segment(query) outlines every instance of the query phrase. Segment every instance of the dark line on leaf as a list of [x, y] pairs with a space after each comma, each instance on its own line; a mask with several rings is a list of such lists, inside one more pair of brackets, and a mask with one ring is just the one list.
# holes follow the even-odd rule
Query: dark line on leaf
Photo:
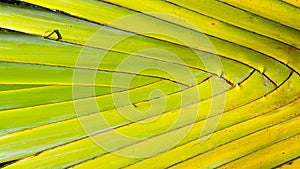
[[286, 1], [280, 0], [281, 2], [285, 4], [293, 7], [297, 9], [298, 10], [300, 10], [300, 7], [297, 6], [293, 4]]
[[265, 17], [263, 16], [250, 11], [248, 11], [245, 9], [243, 9], [239, 7], [229, 4], [229, 3], [218, 0], [215, 1], [219, 1], [217, 2], [222, 3], [228, 6], [230, 6], [234, 8], [245, 12], [248, 13], [255, 15], [262, 18], [266, 20], [268, 20], [272, 22], [276, 23], [285, 27], [287, 27], [294, 30], [299, 31], [300, 31], [300, 30], [297, 29], [292, 27], [279, 22]]
[[0, 164], [0, 168], [3, 168], [12, 164], [18, 161], [19, 160], [10, 160], [12, 161], [1, 162]]
[[[277, 140], [273, 143], [270, 144], [257, 149], [257, 150], [252, 151], [249, 153], [247, 153], [239, 157], [232, 160], [228, 161], [224, 163], [217, 167], [221, 167], [232, 162], [239, 160], [248, 156], [255, 153], [260, 151], [269, 147], [285, 141], [291, 138], [295, 137], [299, 135], [300, 131], [298, 131], [298, 132], [288, 137], [281, 140]], [[291, 119], [289, 119], [286, 121], [284, 122], [290, 121], [288, 120], [292, 120], [298, 117], [300, 117], [300, 115], [297, 116]]]
[[272, 168], [272, 169], [276, 169], [280, 167], [284, 167], [286, 165], [292, 165], [293, 164], [295, 160], [299, 160], [300, 159], [300, 155], [290, 160], [284, 162]]

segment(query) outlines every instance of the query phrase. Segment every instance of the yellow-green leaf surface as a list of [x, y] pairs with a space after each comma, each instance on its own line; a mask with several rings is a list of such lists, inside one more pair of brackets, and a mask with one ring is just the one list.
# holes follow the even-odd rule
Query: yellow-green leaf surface
[[300, 7], [300, 2], [297, 0], [283, 0], [283, 2], [285, 2], [291, 5], [293, 5], [297, 7]]
[[99, 169], [132, 168], [140, 169], [181, 168], [299, 168], [300, 146], [300, 18], [299, 2], [294, 0], [164, 0], [51, 0], [31, 0], [13, 1], [0, 0], [0, 168], [10, 169], [61, 168]]

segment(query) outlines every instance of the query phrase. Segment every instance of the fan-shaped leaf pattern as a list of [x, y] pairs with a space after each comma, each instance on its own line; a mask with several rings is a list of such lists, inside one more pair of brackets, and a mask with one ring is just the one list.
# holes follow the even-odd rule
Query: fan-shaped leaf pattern
[[[292, 0], [271, 0], [267, 1], [249, 0], [185, 0], [146, 0], [142, 1], [128, 0], [23, 0], [16, 5], [0, 3], [0, 151], [1, 167], [8, 168], [164, 168], [299, 168], [300, 100], [300, 35], [299, 2]], [[176, 142], [177, 138], [181, 138], [177, 143], [169, 147], [170, 140]], [[105, 120], [99, 123], [99, 116]], [[100, 146], [96, 140], [102, 140]], [[99, 105], [96, 109], [93, 104]]]

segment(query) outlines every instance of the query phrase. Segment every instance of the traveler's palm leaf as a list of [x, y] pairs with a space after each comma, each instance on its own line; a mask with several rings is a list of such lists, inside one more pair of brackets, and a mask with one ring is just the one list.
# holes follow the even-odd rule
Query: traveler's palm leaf
[[[300, 75], [300, 3], [294, 0], [243, 1], [235, 0], [140, 0], [23, 0], [19, 5], [0, 3], [0, 164], [4, 168], [148, 168], [300, 168]], [[99, 123], [99, 118], [106, 120]]]

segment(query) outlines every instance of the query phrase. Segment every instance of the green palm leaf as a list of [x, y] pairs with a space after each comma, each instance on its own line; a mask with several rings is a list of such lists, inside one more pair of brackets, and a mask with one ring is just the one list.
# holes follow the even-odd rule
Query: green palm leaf
[[187, 1], [171, 0], [147, 0], [143, 1], [129, 0], [25, 0], [21, 1], [1, 1], [0, 6], [0, 152], [0, 167], [8, 168], [165, 168], [299, 168], [300, 98], [300, 41], [299, 2], [292, 0], [247, 1], [227, 0], [191, 0]]

